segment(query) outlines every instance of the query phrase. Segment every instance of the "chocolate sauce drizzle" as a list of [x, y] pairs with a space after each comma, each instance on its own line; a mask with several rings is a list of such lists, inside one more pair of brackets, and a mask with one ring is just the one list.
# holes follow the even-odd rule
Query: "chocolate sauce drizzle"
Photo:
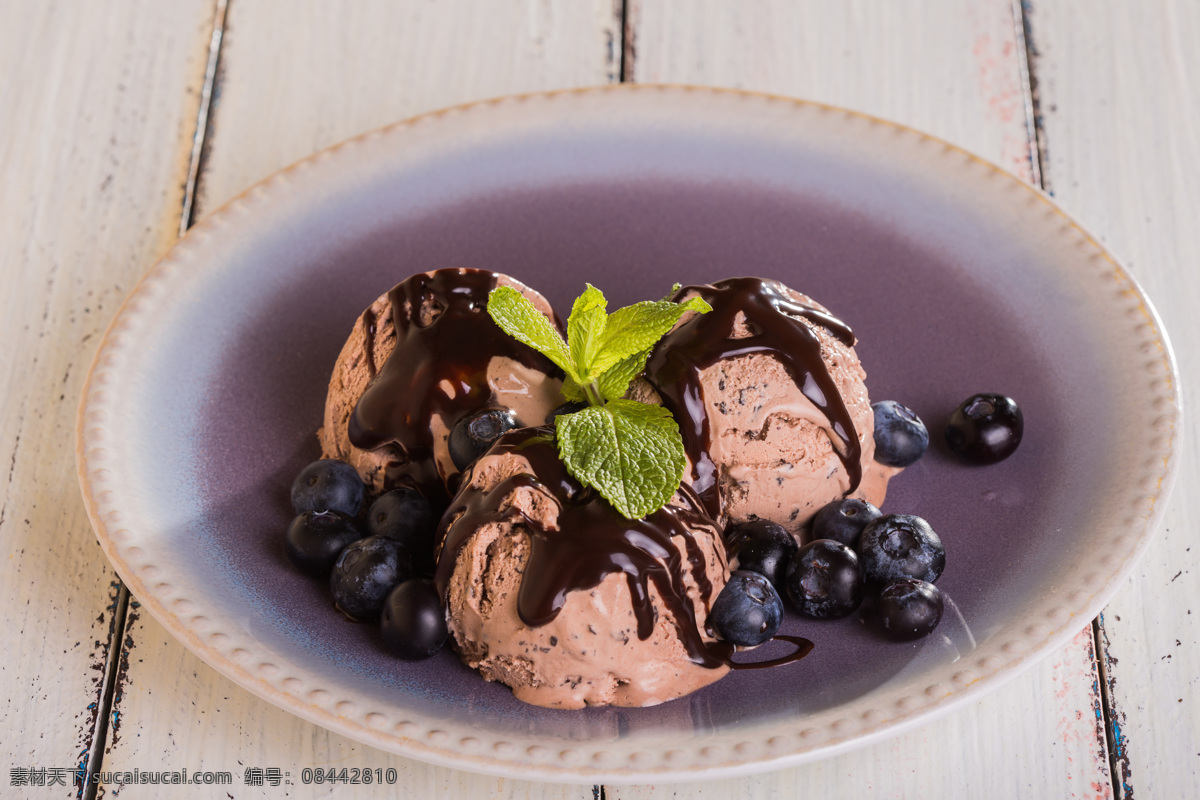
[[[710, 285], [684, 287], [674, 295], [677, 301], [692, 293], [707, 301], [714, 310], [693, 316], [662, 339], [649, 360], [644, 374], [679, 424], [687, 453], [694, 467], [691, 484], [712, 516], [720, 516], [719, 472], [710, 455], [711, 443], [708, 414], [701, 391], [700, 372], [723, 360], [751, 354], [769, 354], [783, 364], [802, 393], [825, 415], [834, 438], [834, 449], [850, 477], [850, 494], [861, 481], [861, 446], [849, 411], [821, 355], [820, 340], [804, 319], [826, 328], [834, 337], [851, 347], [856, 339], [847, 324], [818, 308], [796, 301], [780, 283], [756, 278], [733, 278]], [[752, 335], [738, 339], [732, 338], [738, 314], [742, 314]]]
[[[384, 479], [387, 489], [406, 483], [417, 487], [438, 507], [450, 501], [434, 460], [432, 419], [439, 415], [448, 429], [466, 415], [494, 405], [494, 397], [487, 380], [487, 366], [493, 357], [506, 357], [555, 377], [562, 372], [542, 355], [506, 335], [486, 312], [488, 293], [498, 285], [498, 273], [474, 269], [442, 269], [429, 274], [415, 274], [388, 292], [397, 340], [394, 349], [357, 403], [349, 422], [349, 440], [358, 448], [370, 450], [395, 441], [408, 455], [408, 462], [390, 464]], [[372, 328], [377, 322], [369, 312], [366, 320], [370, 372], [374, 372]]]
[[[436, 573], [437, 587], [445, 598], [460, 551], [481, 525], [509, 519], [525, 526], [532, 542], [518, 592], [518, 614], [524, 623], [534, 628], [552, 621], [562, 609], [568, 592], [592, 589], [611, 573], [625, 573], [641, 640], [651, 636], [658, 615], [648, 592], [652, 582], [675, 623], [678, 635], [693, 662], [710, 669], [729, 663], [729, 645], [705, 642], [698, 629], [693, 606], [686, 592], [685, 575], [692, 575], [705, 605], [709, 605], [713, 587], [706, 574], [704, 553], [691, 529], [707, 527], [717, 534], [698, 497], [685, 485], [680, 490], [683, 504], [668, 506], [638, 520], [627, 520], [607, 502], [570, 476], [558, 455], [551, 428], [526, 428], [507, 433], [490, 449], [488, 457], [516, 454], [530, 462], [530, 472], [513, 475], [486, 492], [461, 492], [443, 518], [442, 546]], [[557, 507], [556, 529], [547, 529], [504, 501], [521, 487], [537, 489], [552, 498]], [[689, 566], [685, 569], [680, 552], [671, 542], [675, 536], [683, 537]]]
[[729, 666], [734, 670], [748, 670], [772, 668], [791, 664], [803, 659], [814, 649], [814, 643], [806, 638], [791, 635], [777, 634], [769, 641], [782, 641], [791, 644], [796, 648], [791, 653], [772, 659], [756, 662], [739, 662], [729, 661]]

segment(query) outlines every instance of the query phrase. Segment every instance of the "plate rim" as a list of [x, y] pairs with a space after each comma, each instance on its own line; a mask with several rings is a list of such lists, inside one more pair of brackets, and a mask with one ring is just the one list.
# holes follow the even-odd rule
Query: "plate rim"
[[490, 753], [464, 751], [447, 732], [404, 722], [386, 731], [379, 726], [389, 721], [372, 712], [345, 714], [345, 703], [306, 701], [297, 688], [251, 671], [240, 658], [214, 644], [220, 632], [204, 632], [171, 610], [134, 567], [114, 528], [121, 516], [106, 479], [108, 464], [102, 424], [109, 398], [107, 380], [120, 348], [120, 331], [138, 318], [142, 300], [212, 235], [255, 204], [269, 201], [289, 177], [318, 163], [345, 159], [360, 145], [380, 138], [403, 137], [404, 131], [423, 122], [462, 113], [479, 113], [504, 104], [572, 98], [588, 102], [588, 97], [665, 92], [681, 96], [736, 98], [830, 112], [888, 127], [937, 144], [1016, 184], [1042, 203], [1094, 251], [1133, 294], [1159, 350], [1167, 383], [1166, 408], [1158, 418], [1169, 431], [1161, 468], [1152, 476], [1151, 506], [1126, 558], [1112, 571], [1107, 581], [1069, 617], [1085, 614], [1090, 621], [1131, 574], [1160, 527], [1182, 460], [1179, 443], [1183, 422], [1182, 388], [1173, 348], [1152, 301], [1114, 255], [1048, 195], [1000, 167], [956, 145], [906, 125], [824, 103], [754, 91], [669, 84], [622, 84], [522, 94], [481, 100], [431, 111], [378, 128], [310, 155], [251, 186], [203, 218], [142, 276], [121, 305], [99, 342], [85, 380], [76, 417], [76, 466], [85, 508], [103, 552], [134, 597], [198, 658], [253, 694], [290, 713], [379, 749], [442, 766], [519, 779], [627, 784], [650, 780], [693, 781], [752, 774], [830, 757], [893, 736], [947, 714], [996, 689], [1041, 660], [1077, 632], [1070, 624], [1029, 636], [1036, 641], [1013, 652], [1011, 659], [980, 675], [966, 669], [953, 677], [955, 687], [895, 717], [864, 718], [838, 732], [836, 723], [827, 731], [801, 730], [780, 746], [756, 741], [747, 753], [697, 745], [677, 763], [640, 764], [626, 756], [623, 763], [594, 742], [576, 743], [576, 749], [594, 749], [582, 764], [561, 764], [535, 748], [496, 741]]

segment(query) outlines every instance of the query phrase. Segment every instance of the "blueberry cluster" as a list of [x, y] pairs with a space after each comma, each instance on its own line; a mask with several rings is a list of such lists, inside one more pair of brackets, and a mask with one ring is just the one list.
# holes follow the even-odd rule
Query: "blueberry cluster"
[[353, 620], [379, 623], [383, 640], [391, 653], [408, 660], [426, 658], [441, 648], [449, 633], [434, 582], [428, 579], [433, 564], [432, 546], [437, 518], [426, 499], [412, 488], [399, 488], [379, 496], [364, 511], [365, 487], [355, 469], [340, 460], [324, 459], [309, 464], [295, 479], [290, 496], [297, 515], [288, 527], [285, 539], [285, 553], [297, 569], [316, 578], [327, 578], [336, 607]]
[[[890, 637], [902, 640], [928, 635], [938, 623], [942, 608], [941, 595], [933, 585], [944, 568], [945, 552], [937, 535], [923, 519], [906, 515], [883, 515], [879, 509], [862, 499], [848, 498], [825, 505], [814, 517], [807, 543], [801, 547], [782, 525], [762, 519], [728, 527], [725, 536], [728, 555], [738, 568], [712, 606], [712, 625], [723, 639], [740, 646], [757, 646], [775, 635], [782, 621], [784, 595], [799, 614], [809, 619], [839, 619], [858, 611], [869, 591], [879, 599], [875, 606], [879, 627]], [[874, 403], [875, 460], [891, 466], [904, 467], [916, 462], [929, 447], [928, 428], [911, 409], [893, 400]]]
[[883, 634], [900, 641], [919, 638], [933, 631], [942, 616], [942, 598], [934, 584], [945, 567], [945, 551], [938, 536], [924, 519], [909, 515], [884, 515], [870, 503], [851, 498], [828, 504], [814, 519], [810, 542], [800, 547], [788, 531], [778, 524], [761, 519], [729, 527], [725, 536], [730, 559], [736, 559], [738, 567], [712, 606], [711, 621], [721, 638], [740, 646], [757, 646], [776, 634], [783, 620], [783, 595], [800, 615], [812, 619], [839, 619], [856, 612], [869, 592], [876, 596], [875, 617]]
[[[431, 657], [449, 638], [444, 610], [432, 576], [435, 564], [433, 549], [439, 512], [416, 490], [405, 486], [384, 493], [367, 505], [366, 487], [353, 467], [337, 459], [323, 459], [307, 465], [295, 479], [290, 494], [296, 514], [285, 535], [285, 553], [298, 571], [328, 581], [336, 607], [351, 620], [378, 623], [384, 643], [393, 654], [408, 661]], [[464, 471], [502, 435], [517, 426], [511, 411], [485, 408], [460, 420], [449, 433], [448, 455], [459, 470]]]

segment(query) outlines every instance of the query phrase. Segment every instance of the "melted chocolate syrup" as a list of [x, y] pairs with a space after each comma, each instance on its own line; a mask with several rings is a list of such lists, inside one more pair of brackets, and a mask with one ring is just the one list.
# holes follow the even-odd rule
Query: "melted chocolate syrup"
[[[704, 554], [691, 529], [713, 526], [700, 501], [685, 484], [680, 490], [683, 505], [669, 506], [638, 520], [627, 520], [607, 502], [572, 478], [559, 458], [550, 428], [510, 431], [495, 444], [488, 455], [518, 454], [529, 462], [531, 471], [511, 476], [486, 492], [461, 493], [447, 512], [436, 577], [439, 590], [445, 598], [460, 551], [480, 525], [510, 519], [526, 526], [531, 542], [518, 596], [518, 614], [524, 623], [534, 628], [552, 621], [562, 609], [568, 592], [592, 589], [611, 573], [625, 573], [641, 640], [651, 636], [657, 616], [648, 591], [652, 583], [675, 622], [679, 637], [693, 662], [711, 669], [728, 663], [727, 645], [705, 643], [697, 627], [693, 605], [686, 592], [685, 576], [691, 574], [707, 607], [713, 588], [706, 575]], [[552, 497], [557, 506], [556, 529], [548, 529], [505, 502], [512, 492], [523, 487], [537, 489]], [[683, 537], [689, 565], [685, 570], [680, 552], [671, 542], [675, 536]]]
[[432, 420], [437, 415], [450, 430], [462, 417], [495, 404], [487, 378], [487, 366], [493, 357], [506, 357], [552, 376], [562, 374], [548, 359], [505, 334], [486, 312], [488, 293], [499, 284], [497, 273], [473, 269], [446, 269], [410, 277], [389, 292], [397, 343], [378, 374], [374, 375], [373, 333], [376, 321], [368, 311], [366, 344], [372, 379], [349, 420], [349, 440], [358, 448], [370, 450], [395, 441], [408, 455], [408, 462], [389, 465], [385, 479], [387, 489], [406, 483], [420, 489], [435, 506], [443, 506], [450, 500], [434, 460]]
[[727, 661], [732, 670], [746, 670], [772, 668], [794, 663], [806, 657], [814, 648], [814, 642], [802, 637], [780, 634], [772, 637], [770, 641], [783, 641], [794, 645], [796, 649], [789, 654], [773, 659], [756, 662], [742, 662]]
[[[825, 415], [834, 438], [834, 449], [850, 477], [849, 495], [861, 481], [861, 448], [851, 416], [821, 354], [820, 340], [804, 319], [822, 326], [849, 347], [855, 343], [854, 334], [846, 324], [821, 310], [795, 300], [780, 283], [754, 278], [733, 278], [710, 285], [685, 287], [675, 294], [676, 301], [694, 293], [709, 303], [713, 311], [693, 316], [662, 339], [648, 362], [645, 375], [679, 423], [687, 454], [693, 465], [692, 488], [698, 493], [711, 516], [720, 516], [719, 472], [710, 455], [711, 443], [708, 414], [701, 391], [700, 372], [724, 360], [752, 354], [773, 355], [788, 371], [798, 389]], [[752, 335], [737, 339], [732, 338], [738, 314], [743, 314]]]

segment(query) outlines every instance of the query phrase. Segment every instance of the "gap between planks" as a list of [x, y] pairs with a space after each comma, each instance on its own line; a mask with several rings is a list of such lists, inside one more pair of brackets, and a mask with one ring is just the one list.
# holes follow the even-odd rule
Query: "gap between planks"
[[[1012, 0], [1015, 32], [1018, 45], [1021, 49], [1020, 67], [1028, 136], [1029, 158], [1033, 183], [1052, 197], [1053, 191], [1049, 168], [1047, 142], [1040, 103], [1037, 64], [1038, 53], [1033, 35], [1032, 0]], [[1095, 665], [1098, 677], [1098, 690], [1109, 764], [1112, 797], [1116, 800], [1124, 800], [1134, 794], [1129, 783], [1129, 761], [1119, 723], [1119, 710], [1114, 705], [1109, 665], [1108, 640], [1104, 625], [1104, 617], [1102, 612], [1091, 624]]]
[[[101, 770], [111, 728], [110, 723], [114, 701], [119, 691], [121, 661], [125, 650], [129, 615], [130, 595], [126, 586], [118, 579], [104, 670], [103, 684], [91, 733], [90, 745], [82, 761], [83, 773], [78, 796], [83, 800], [95, 800], [99, 786], [92, 778], [93, 774]], [[212, 32], [207, 56], [200, 103], [195, 124], [183, 201], [181, 207], [179, 235], [183, 235], [194, 223], [195, 203], [197, 184], [201, 171], [219, 59], [230, 0], [215, 0]]]

